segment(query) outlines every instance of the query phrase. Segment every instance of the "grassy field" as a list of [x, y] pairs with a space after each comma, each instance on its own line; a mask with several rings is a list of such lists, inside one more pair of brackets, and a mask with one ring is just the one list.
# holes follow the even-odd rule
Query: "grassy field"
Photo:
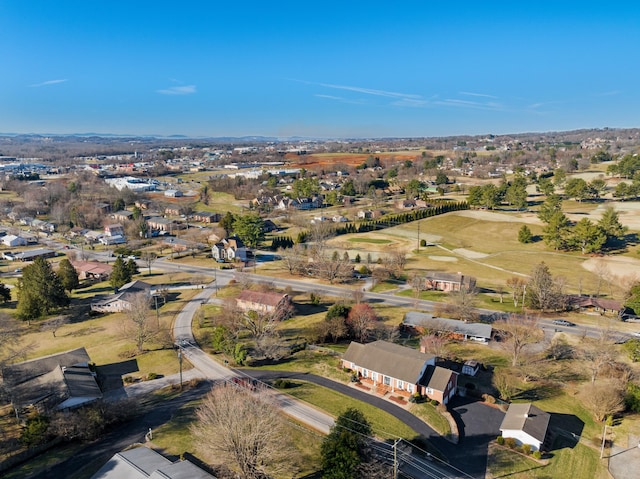
[[[149, 317], [152, 322], [159, 321], [160, 334], [156, 340], [145, 345], [146, 351], [143, 355], [136, 355], [132, 352], [135, 348], [134, 342], [126, 335], [124, 328], [127, 323], [125, 313], [116, 313], [100, 315], [89, 315], [88, 310], [88, 302], [96, 293], [107, 294], [113, 290], [106, 282], [96, 284], [73, 293], [72, 298], [75, 303], [85, 303], [85, 306], [77, 306], [82, 312], [75, 313], [70, 322], [60, 327], [55, 334], [41, 329], [42, 321], [33, 321], [22, 338], [23, 344], [29, 345], [27, 359], [53, 354], [81, 347], [85, 347], [90, 357], [98, 365], [120, 362], [133, 354], [140, 370], [132, 376], [144, 377], [151, 372], [165, 375], [177, 372], [179, 367], [174, 350], [167, 346], [167, 341], [170, 345], [169, 332], [176, 315], [197, 291], [188, 289], [172, 292], [169, 302], [164, 306], [160, 301], [157, 318], [154, 309], [149, 310]], [[163, 284], [169, 282], [169, 278], [162, 275], [148, 276], [141, 275], [138, 278], [150, 283]], [[187, 275], [174, 275], [173, 281], [182, 281]]]
[[[194, 413], [198, 406], [199, 402], [192, 402], [175, 411], [171, 419], [154, 431], [152, 445], [164, 454], [176, 456], [189, 452], [211, 464], [229, 464], [231, 459], [219, 455], [207, 454], [198, 450], [196, 446], [198, 441], [188, 429], [195, 419]], [[322, 435], [302, 427], [292, 421], [287, 420], [287, 435], [290, 439], [295, 452], [291, 456], [292, 466], [297, 472], [296, 477], [303, 477], [316, 472], [320, 463], [320, 445], [322, 441]]]
[[347, 409], [352, 407], [361, 410], [372, 426], [374, 434], [381, 439], [394, 439], [400, 437], [410, 440], [416, 437], [417, 433], [390, 414], [381, 411], [375, 407], [323, 387], [303, 381], [292, 381], [292, 387], [282, 391], [298, 399], [315, 406], [336, 417], [343, 413]]
[[597, 451], [579, 443], [574, 449], [565, 448], [554, 451], [552, 461], [537, 461], [497, 445], [492, 445], [489, 451], [488, 470], [490, 478], [533, 479], [564, 478], [605, 479], [610, 477], [600, 460]]

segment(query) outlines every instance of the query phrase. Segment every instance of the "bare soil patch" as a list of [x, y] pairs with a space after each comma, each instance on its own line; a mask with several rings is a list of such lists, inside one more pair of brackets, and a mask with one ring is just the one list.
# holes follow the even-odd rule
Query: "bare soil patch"
[[583, 268], [591, 272], [596, 273], [601, 269], [601, 265], [606, 265], [606, 267], [611, 274], [619, 278], [624, 278], [635, 277], [636, 279], [640, 279], [640, 260], [622, 256], [605, 256], [603, 257], [598, 257], [585, 260], [582, 264]]

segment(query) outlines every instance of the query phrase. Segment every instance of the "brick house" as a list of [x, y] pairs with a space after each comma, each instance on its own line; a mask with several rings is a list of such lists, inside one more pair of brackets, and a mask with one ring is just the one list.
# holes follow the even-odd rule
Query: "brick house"
[[407, 397], [417, 393], [446, 404], [456, 392], [458, 373], [436, 365], [436, 358], [407, 347], [384, 341], [376, 341], [372, 343], [364, 344], [352, 341], [342, 359], [342, 366], [353, 371], [361, 382], [374, 388], [377, 393], [382, 394], [389, 393]]

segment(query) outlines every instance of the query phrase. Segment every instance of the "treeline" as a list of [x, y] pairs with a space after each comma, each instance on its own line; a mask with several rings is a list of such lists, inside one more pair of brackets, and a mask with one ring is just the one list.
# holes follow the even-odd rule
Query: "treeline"
[[[382, 218], [374, 220], [368, 220], [357, 223], [350, 223], [346, 225], [335, 227], [332, 231], [334, 236], [356, 233], [362, 233], [379, 230], [439, 215], [449, 212], [470, 209], [467, 201], [455, 202], [444, 200], [433, 200], [434, 205], [427, 208], [420, 209], [409, 212], [386, 216]], [[295, 242], [288, 236], [279, 236], [274, 238], [272, 242], [271, 249], [275, 251], [280, 248], [288, 248], [293, 247], [294, 243], [299, 244], [305, 243], [309, 237], [309, 232], [305, 231], [301, 231], [297, 236]]]

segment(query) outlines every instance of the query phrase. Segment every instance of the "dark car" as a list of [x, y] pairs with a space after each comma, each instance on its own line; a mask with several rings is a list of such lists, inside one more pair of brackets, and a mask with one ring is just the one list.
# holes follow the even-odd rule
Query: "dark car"
[[576, 324], [566, 320], [562, 320], [558, 319], [559, 320], [553, 320], [552, 323], [556, 325], [567, 326], [576, 326], [574, 325]]

